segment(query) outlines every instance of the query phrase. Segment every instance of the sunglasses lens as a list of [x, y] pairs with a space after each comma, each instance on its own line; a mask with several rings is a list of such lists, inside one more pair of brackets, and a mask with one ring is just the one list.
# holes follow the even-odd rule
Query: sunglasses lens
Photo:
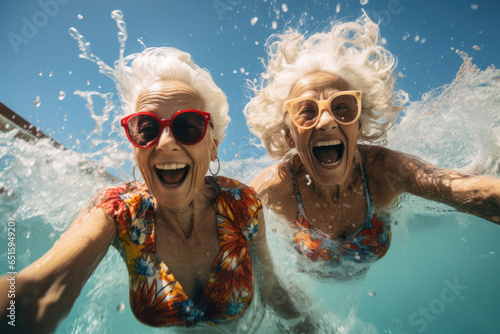
[[296, 124], [303, 127], [308, 127], [314, 124], [318, 116], [318, 106], [315, 101], [309, 100], [302, 100], [292, 104], [290, 112], [291, 116]]
[[157, 119], [150, 115], [138, 115], [129, 119], [127, 126], [127, 131], [132, 142], [140, 146], [146, 146], [150, 143], [154, 141], [158, 137], [160, 130], [160, 125]]
[[174, 133], [178, 140], [186, 144], [191, 144], [195, 143], [199, 141], [203, 138], [206, 129], [205, 122], [205, 118], [201, 114], [194, 112], [184, 112], [175, 117], [172, 124], [172, 129]]
[[358, 105], [356, 97], [352, 95], [343, 95], [336, 97], [332, 100], [330, 105], [332, 112], [334, 116], [339, 122], [346, 123], [352, 122], [357, 116], [358, 112]]

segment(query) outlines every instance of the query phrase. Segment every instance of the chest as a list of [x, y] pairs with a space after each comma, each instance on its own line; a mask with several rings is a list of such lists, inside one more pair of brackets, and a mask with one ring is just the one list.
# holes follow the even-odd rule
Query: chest
[[187, 238], [183, 235], [176, 233], [161, 225], [157, 224], [155, 229], [156, 241], [156, 255], [159, 260], [163, 261], [175, 278], [182, 286], [187, 295], [195, 302], [199, 300], [208, 283], [208, 278], [218, 257], [220, 250], [219, 236], [216, 221], [216, 215], [214, 211], [203, 214], [203, 221], [193, 229], [191, 234]]
[[[350, 183], [342, 195], [333, 199], [315, 190], [311, 183], [303, 181], [299, 176], [296, 181], [299, 187], [300, 203], [302, 207], [302, 212], [309, 224], [327, 235], [333, 240], [346, 238], [359, 230], [363, 225], [366, 219], [368, 212], [368, 203], [362, 179]], [[289, 212], [295, 212], [294, 221], [299, 208], [299, 204], [295, 195], [295, 200], [290, 202], [295, 203], [295, 209]]]

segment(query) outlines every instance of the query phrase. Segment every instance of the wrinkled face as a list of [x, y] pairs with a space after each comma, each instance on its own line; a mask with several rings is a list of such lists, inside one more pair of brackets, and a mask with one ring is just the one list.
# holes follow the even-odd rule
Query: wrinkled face
[[[134, 154], [138, 167], [145, 182], [158, 204], [168, 208], [174, 208], [191, 203], [196, 195], [204, 192], [205, 178], [209, 165], [217, 156], [217, 143], [212, 136], [212, 129], [209, 124], [205, 137], [195, 145], [185, 145], [178, 142], [172, 134], [170, 127], [165, 127], [160, 135], [159, 141], [151, 147], [147, 148], [134, 147]], [[157, 83], [138, 96], [136, 103], [136, 112], [152, 112], [161, 119], [170, 119], [178, 110], [191, 109], [203, 110], [204, 104], [198, 93], [185, 83], [171, 80]]]
[[[313, 128], [306, 130], [297, 127], [290, 122], [290, 129], [287, 139], [290, 146], [296, 148], [299, 156], [307, 172], [316, 183], [327, 185], [337, 185], [346, 181], [352, 168], [354, 156], [357, 146], [357, 140], [361, 138], [361, 132], [359, 120], [349, 125], [339, 125], [326, 108], [320, 111], [320, 118], [318, 124]], [[324, 72], [317, 72], [301, 78], [293, 87], [290, 99], [306, 96], [314, 97], [318, 100], [327, 100], [331, 95], [350, 89], [340, 77]]]

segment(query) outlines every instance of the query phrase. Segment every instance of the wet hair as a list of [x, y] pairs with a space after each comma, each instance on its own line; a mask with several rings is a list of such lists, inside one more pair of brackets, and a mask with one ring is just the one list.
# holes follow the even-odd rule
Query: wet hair
[[334, 22], [329, 31], [314, 34], [307, 38], [296, 30], [290, 29], [284, 33], [272, 35], [266, 43], [268, 55], [268, 63], [258, 83], [248, 81], [248, 87], [256, 94], [245, 107], [244, 112], [250, 131], [261, 139], [269, 155], [278, 160], [291, 153], [291, 149], [287, 143], [285, 137], [290, 125], [289, 119], [285, 116], [284, 101], [288, 100], [297, 81], [307, 75], [318, 72], [326, 72], [341, 78], [351, 90], [360, 90], [363, 94], [360, 120], [362, 131], [362, 141], [385, 144], [387, 130], [396, 122], [400, 111], [408, 100], [408, 94], [401, 90], [393, 92], [395, 80], [393, 72], [397, 62], [394, 56], [381, 45], [378, 26], [363, 12], [362, 16], [354, 22]]
[[120, 98], [125, 114], [135, 113], [136, 99], [146, 90], [161, 81], [174, 80], [184, 82], [194, 89], [202, 98], [204, 106], [204, 111], [210, 113], [214, 128], [213, 135], [220, 145], [225, 136], [225, 131], [230, 120], [228, 113], [228, 105], [226, 97], [222, 90], [216, 85], [208, 70], [201, 68], [192, 61], [190, 54], [171, 47], [158, 47], [156, 48], [148, 48], [140, 53], [133, 54], [117, 61], [113, 73]]

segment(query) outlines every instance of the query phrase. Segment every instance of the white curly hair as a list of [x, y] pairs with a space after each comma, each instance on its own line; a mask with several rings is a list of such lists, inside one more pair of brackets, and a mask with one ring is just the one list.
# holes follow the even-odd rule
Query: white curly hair
[[330, 31], [314, 34], [308, 38], [296, 30], [290, 29], [284, 33], [272, 35], [266, 43], [268, 55], [268, 64], [258, 83], [248, 82], [248, 87], [256, 94], [245, 107], [244, 112], [250, 131], [261, 139], [269, 155], [277, 160], [291, 154], [291, 149], [284, 138], [290, 124], [284, 112], [284, 101], [290, 99], [291, 92], [296, 82], [306, 75], [317, 72], [325, 72], [333, 74], [344, 80], [351, 90], [362, 90], [362, 112], [360, 119], [362, 130], [362, 141], [385, 143], [387, 130], [394, 125], [403, 106], [408, 100], [408, 94], [401, 90], [393, 92], [395, 80], [393, 72], [397, 62], [394, 56], [381, 45], [378, 26], [363, 11], [363, 15], [354, 22], [335, 22]]
[[115, 62], [114, 69], [111, 69], [113, 78], [116, 84], [123, 109], [125, 114], [135, 113], [136, 101], [139, 95], [158, 82], [166, 80], [177, 80], [185, 83], [192, 87], [201, 97], [204, 103], [204, 111], [210, 113], [214, 129], [214, 138], [219, 144], [223, 141], [230, 118], [228, 114], [228, 104], [225, 94], [215, 83], [208, 70], [201, 68], [192, 61], [190, 54], [171, 47], [159, 47], [155, 48], [148, 48], [140, 53], [132, 54]]

